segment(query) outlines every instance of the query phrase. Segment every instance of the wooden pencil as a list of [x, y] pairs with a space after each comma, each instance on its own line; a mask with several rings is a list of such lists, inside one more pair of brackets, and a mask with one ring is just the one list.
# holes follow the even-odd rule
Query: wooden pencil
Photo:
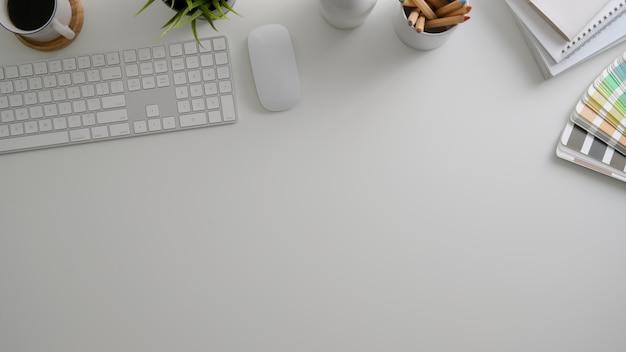
[[401, 0], [402, 5], [406, 7], [413, 7], [413, 8], [417, 7], [417, 2], [416, 4], [415, 0]]
[[419, 8], [414, 8], [409, 15], [407, 19], [408, 19], [408, 25], [412, 27], [415, 26], [416, 23], [419, 16], [420, 12]]
[[454, 0], [448, 4], [436, 10], [435, 13], [438, 17], [446, 17], [452, 12], [459, 9], [465, 4], [465, 0]]
[[427, 19], [435, 19], [439, 17], [435, 14], [435, 13], [425, 1], [426, 0], [415, 0], [417, 6]]
[[424, 27], [426, 19], [425, 16], [424, 16], [420, 14], [415, 25], [415, 30], [420, 33], [424, 31]]
[[427, 29], [436, 28], [450, 26], [462, 23], [469, 19], [471, 17], [462, 15], [456, 15], [458, 16], [453, 16], [428, 20], [426, 22], [423, 29]]
[[463, 15], [468, 13], [471, 11], [472, 7], [469, 5], [464, 5], [463, 7], [452, 12], [445, 17], [450, 16]]
[[445, 0], [426, 0], [433, 9], [438, 9], [448, 4], [449, 3]]

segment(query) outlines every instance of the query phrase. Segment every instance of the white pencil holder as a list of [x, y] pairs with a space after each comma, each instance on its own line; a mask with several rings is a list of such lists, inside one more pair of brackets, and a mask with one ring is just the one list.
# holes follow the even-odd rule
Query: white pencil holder
[[403, 4], [398, 1], [397, 7], [392, 11], [393, 15], [393, 23], [394, 29], [399, 39], [406, 45], [414, 49], [421, 50], [431, 50], [439, 47], [445, 43], [457, 29], [458, 25], [452, 26], [441, 32], [429, 32], [425, 31], [421, 32], [417, 32], [412, 26], [408, 25], [408, 17]]

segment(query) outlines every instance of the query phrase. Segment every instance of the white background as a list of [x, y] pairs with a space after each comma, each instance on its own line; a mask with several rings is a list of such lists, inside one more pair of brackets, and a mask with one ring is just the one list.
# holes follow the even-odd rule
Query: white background
[[[623, 223], [626, 191], [625, 184], [555, 157], [556, 142], [577, 100], [596, 76], [626, 48], [622, 44], [555, 78], [544, 80], [504, 1], [472, 0], [471, 20], [463, 24], [445, 45], [431, 52], [414, 51], [397, 40], [391, 21], [396, 0], [379, 0], [367, 21], [355, 30], [338, 30], [324, 22], [315, 0], [238, 1], [235, 8], [243, 15], [217, 25], [230, 41], [239, 110], [238, 124], [160, 135], [0, 156], [0, 350], [8, 352], [243, 351], [533, 351], [626, 351], [626, 236]], [[0, 32], [0, 62], [2, 66], [47, 58], [153, 45], [162, 25], [172, 13], [158, 2], [135, 18], [143, 0], [84, 0], [85, 26], [75, 42], [64, 50], [45, 54], [25, 47], [6, 31]], [[291, 33], [300, 72], [302, 99], [294, 109], [279, 113], [265, 112], [257, 99], [246, 46], [247, 32], [268, 22], [284, 24]], [[193, 38], [188, 28], [169, 33], [161, 42], [166, 43]], [[201, 35], [214, 35], [209, 26], [201, 27]]]

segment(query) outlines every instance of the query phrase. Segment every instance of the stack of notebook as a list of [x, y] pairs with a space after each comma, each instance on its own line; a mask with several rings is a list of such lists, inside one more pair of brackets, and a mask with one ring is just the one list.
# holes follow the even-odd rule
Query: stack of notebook
[[621, 16], [626, 10], [626, 0], [506, 0], [523, 35], [545, 78], [553, 77], [581, 63], [597, 54], [626, 40], [626, 16]]
[[571, 116], [564, 129], [558, 144], [556, 152], [558, 156], [562, 158], [626, 182], [626, 53], [616, 59], [605, 69], [589, 87], [573, 110]]

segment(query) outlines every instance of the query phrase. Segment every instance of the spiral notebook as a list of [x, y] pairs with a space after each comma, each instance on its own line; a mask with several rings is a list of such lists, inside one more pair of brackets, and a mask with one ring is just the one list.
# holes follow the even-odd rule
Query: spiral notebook
[[[598, 33], [605, 29], [626, 10], [626, 0], [531, 0], [533, 4], [527, 0], [506, 0], [519, 21], [550, 56], [555, 63], [559, 63], [569, 56], [594, 37]], [[571, 24], [571, 28], [580, 28], [576, 34], [568, 34], [572, 39], [566, 39], [555, 27], [555, 22], [560, 27], [564, 27], [566, 23]], [[574, 16], [574, 8], [587, 11], [584, 16]], [[561, 11], [556, 11], [556, 3], [562, 4]], [[546, 4], [552, 4], [551, 11], [547, 11]], [[543, 6], [545, 12], [539, 11], [537, 7]], [[589, 19], [586, 23], [581, 26], [585, 19]], [[623, 27], [618, 30], [623, 31]]]
[[612, 0], [571, 1], [573, 0], [529, 0], [530, 5], [543, 16], [545, 20], [552, 25], [555, 30], [562, 35], [565, 40], [570, 41], [574, 41], [579, 34], [588, 27], [590, 23], [595, 23], [594, 18], [597, 14], [601, 14], [605, 12], [605, 7], [611, 4]]

